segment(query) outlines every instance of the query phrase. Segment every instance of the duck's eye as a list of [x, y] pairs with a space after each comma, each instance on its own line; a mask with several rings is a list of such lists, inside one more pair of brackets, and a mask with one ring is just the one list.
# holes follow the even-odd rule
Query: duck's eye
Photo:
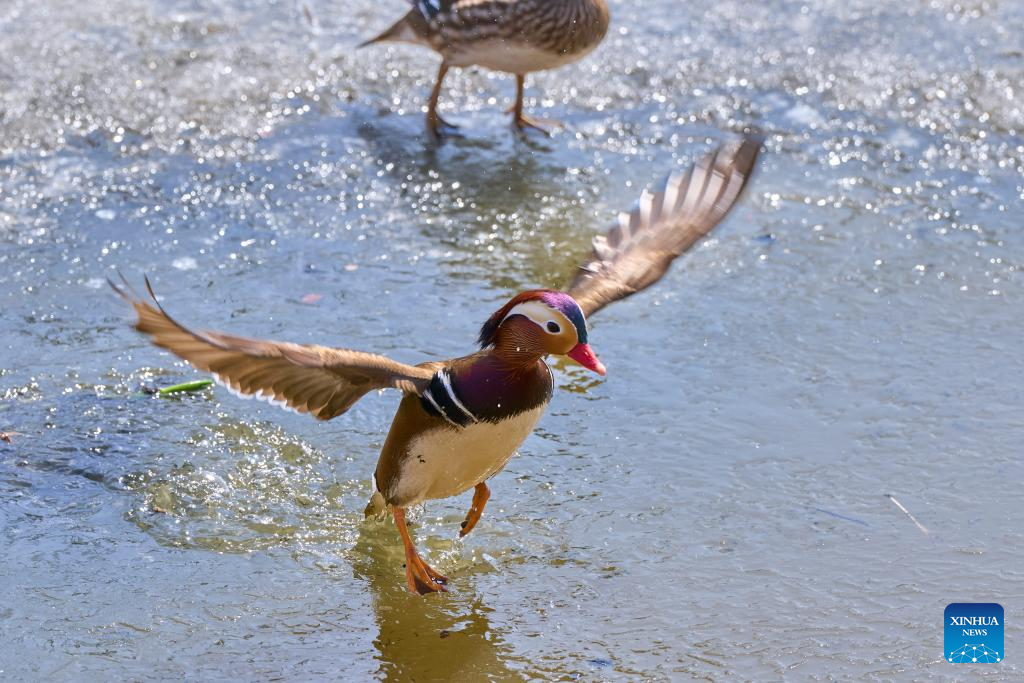
[[560, 326], [554, 321], [549, 321], [546, 325], [547, 331], [553, 334], [559, 334], [561, 330]]

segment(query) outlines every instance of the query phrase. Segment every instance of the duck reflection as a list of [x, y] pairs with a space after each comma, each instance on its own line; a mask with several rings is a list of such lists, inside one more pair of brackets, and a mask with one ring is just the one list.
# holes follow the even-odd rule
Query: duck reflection
[[361, 525], [358, 537], [352, 550], [354, 575], [369, 584], [378, 634], [373, 643], [378, 652], [379, 676], [387, 681], [432, 680], [510, 680], [523, 678], [508, 666], [508, 660], [512, 654], [511, 647], [491, 628], [488, 615], [491, 610], [460, 581], [456, 579], [450, 593], [419, 596], [409, 593], [401, 579], [401, 569], [404, 556], [402, 547], [389, 523], [368, 522]]
[[[567, 158], [547, 153], [546, 143], [520, 139], [515, 134], [486, 139], [456, 138], [438, 147], [423, 144], [421, 137], [409, 134], [407, 122], [388, 120], [360, 128], [359, 134], [374, 154], [393, 165], [388, 177], [394, 182], [420, 188], [412, 203], [421, 205], [427, 215], [444, 218], [423, 222], [421, 230], [433, 243], [450, 249], [449, 265], [455, 278], [468, 272], [488, 280], [497, 289], [520, 289], [535, 285], [558, 286], [565, 283], [588, 252], [594, 226], [585, 204], [573, 197], [580, 188], [566, 174]], [[558, 214], [545, 214], [542, 208], [552, 196], [562, 195], [556, 203], [562, 207]], [[524, 207], [534, 218], [527, 222], [524, 218]], [[494, 232], [480, 240], [478, 232]]]

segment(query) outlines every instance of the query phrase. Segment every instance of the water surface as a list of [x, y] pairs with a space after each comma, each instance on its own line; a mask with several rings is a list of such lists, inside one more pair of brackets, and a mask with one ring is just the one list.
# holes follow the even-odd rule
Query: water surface
[[[442, 108], [465, 135], [435, 148], [425, 143], [421, 116], [437, 61], [412, 47], [351, 49], [403, 11], [402, 2], [122, 0], [7, 0], [0, 12], [0, 428], [17, 433], [0, 453], [0, 678], [16, 680], [494, 679], [671, 680], [955, 680], [965, 672], [942, 661], [942, 610], [949, 601], [996, 601], [1007, 609], [1007, 660], [970, 674], [1017, 679], [1024, 596], [1021, 319], [1024, 7], [1014, 2], [823, 0], [813, 3], [728, 0], [613, 2], [613, 32], [583, 63], [529, 79], [530, 110], [566, 124], [554, 137], [519, 139], [508, 128], [509, 78], [469, 69], [450, 77]], [[595, 235], [644, 188], [750, 124], [769, 135], [760, 174], [728, 223], [653, 290], [595, 316], [591, 341], [610, 371], [602, 382], [576, 366], [557, 365], [558, 394], [538, 430], [496, 480], [484, 520], [464, 543], [455, 538], [470, 497], [430, 503], [416, 515], [414, 533], [430, 562], [452, 578], [452, 593], [423, 599], [404, 592], [401, 546], [392, 526], [361, 520], [372, 470], [397, 401], [393, 394], [372, 395], [327, 425], [215, 391], [164, 401], [141, 392], [198, 376], [136, 334], [103, 280], [118, 269], [137, 282], [147, 272], [172, 313], [189, 323], [249, 335], [361, 348], [412, 362], [467, 353], [480, 323], [514, 291], [563, 284]], [[887, 494], [906, 507], [930, 533], [921, 532]]]

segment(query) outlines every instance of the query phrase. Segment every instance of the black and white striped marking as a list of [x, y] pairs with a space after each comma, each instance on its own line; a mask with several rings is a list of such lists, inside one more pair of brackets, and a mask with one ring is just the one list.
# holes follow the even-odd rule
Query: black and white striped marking
[[432, 378], [428, 388], [421, 394], [421, 403], [426, 411], [431, 414], [444, 419], [453, 426], [460, 428], [479, 421], [477, 417], [460, 401], [452, 385], [451, 378], [446, 370], [439, 370]]

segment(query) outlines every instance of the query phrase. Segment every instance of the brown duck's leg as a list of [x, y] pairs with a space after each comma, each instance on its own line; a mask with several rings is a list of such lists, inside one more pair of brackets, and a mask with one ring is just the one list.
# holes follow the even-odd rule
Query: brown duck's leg
[[485, 506], [490, 497], [490, 493], [489, 489], [485, 483], [481, 482], [476, 485], [470, 509], [465, 519], [461, 524], [460, 537], [464, 537], [470, 533], [480, 519]]
[[531, 128], [540, 132], [546, 135], [550, 135], [549, 131], [540, 124], [554, 125], [558, 125], [558, 122], [549, 120], [536, 119], [526, 116], [523, 112], [523, 107], [525, 78], [525, 74], [516, 74], [516, 99], [512, 109], [514, 115], [513, 120], [513, 125], [521, 132], [527, 128]]
[[416, 551], [406, 525], [404, 508], [394, 507], [392, 511], [396, 524], [404, 545], [406, 556], [406, 572], [407, 584], [409, 591], [423, 595], [433, 592], [448, 591], [443, 584], [447, 582], [447, 578], [432, 569], [421, 559]]
[[441, 93], [443, 81], [449, 69], [448, 63], [442, 62], [439, 69], [435, 84], [430, 97], [426, 120], [428, 131], [434, 139], [439, 139], [442, 134], [442, 128], [456, 129], [456, 126], [447, 122], [439, 115], [437, 111], [439, 99]]

